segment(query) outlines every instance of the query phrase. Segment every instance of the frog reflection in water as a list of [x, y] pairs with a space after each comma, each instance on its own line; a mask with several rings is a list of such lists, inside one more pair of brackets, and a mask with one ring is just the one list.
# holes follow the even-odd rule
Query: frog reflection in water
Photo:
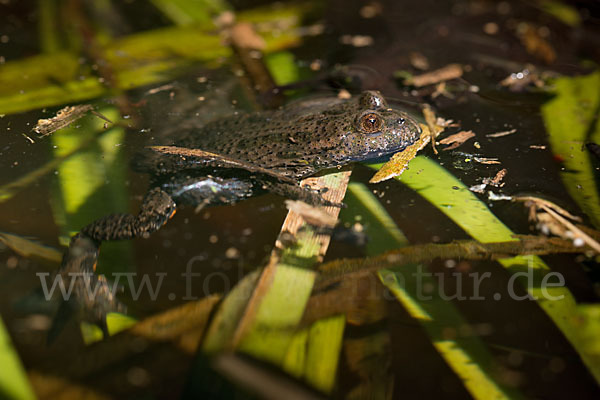
[[390, 108], [380, 93], [375, 91], [366, 91], [350, 100], [324, 99], [295, 104], [279, 110], [237, 115], [207, 124], [201, 128], [188, 128], [180, 140], [170, 143], [180, 148], [198, 149], [221, 157], [199, 157], [160, 153], [146, 148], [134, 162], [135, 169], [152, 174], [152, 187], [145, 197], [139, 215], [115, 214], [104, 217], [83, 228], [73, 239], [63, 261], [60, 274], [66, 281], [73, 272], [90, 274], [88, 284], [97, 291], [93, 300], [87, 295], [84, 281], [80, 278], [74, 283], [74, 301], [69, 302], [82, 310], [84, 318], [99, 325], [106, 334], [105, 316], [107, 312], [122, 309], [105, 280], [92, 273], [95, 269], [99, 246], [101, 241], [144, 237], [157, 230], [173, 216], [179, 204], [232, 204], [243, 199], [268, 191], [317, 205], [329, 205], [317, 192], [300, 186], [298, 181], [320, 171], [352, 162], [375, 158], [402, 150], [416, 141], [420, 134], [419, 125], [404, 112], [396, 108]]

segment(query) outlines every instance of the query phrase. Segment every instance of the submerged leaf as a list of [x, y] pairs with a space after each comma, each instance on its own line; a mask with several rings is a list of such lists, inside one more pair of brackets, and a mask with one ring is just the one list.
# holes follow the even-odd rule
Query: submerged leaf
[[[330, 390], [339, 358], [338, 351], [341, 345], [344, 320], [341, 327], [336, 324], [335, 334], [328, 333], [316, 343], [321, 343], [321, 339], [326, 339], [327, 343], [326, 347], [336, 351], [325, 359], [309, 352], [303, 357], [286, 355], [296, 342], [296, 330], [301, 320], [315, 281], [314, 264], [322, 257], [329, 243], [329, 236], [317, 232], [291, 211], [284, 224], [269, 264], [262, 270], [260, 278], [245, 279], [226, 297], [209, 330], [204, 343], [204, 349], [212, 352], [234, 348], [275, 364], [282, 366], [291, 371], [305, 371], [305, 360], [314, 360], [319, 363], [318, 369], [312, 361], [308, 367], [315, 370], [312, 375], [308, 374], [304, 376], [323, 390]], [[343, 198], [350, 174], [349, 172], [340, 172], [317, 178], [308, 178], [302, 182], [313, 187], [329, 187], [324, 196], [327, 200], [337, 202]], [[286, 247], [284, 236], [294, 235], [296, 241], [293, 247]], [[337, 217], [338, 207], [326, 207], [327, 212]], [[325, 375], [318, 371], [327, 371]], [[249, 285], [254, 285], [252, 292]]]
[[576, 8], [560, 0], [538, 0], [537, 3], [539, 7], [547, 13], [555, 17], [564, 23], [572, 27], [578, 27], [581, 23], [581, 16]]
[[[55, 117], [47, 119], [39, 119], [36, 126], [31, 130], [42, 136], [47, 136], [56, 131], [69, 125], [85, 115], [88, 111], [92, 111], [93, 107], [88, 104], [81, 104], [83, 105], [68, 106], [58, 111]], [[112, 121], [106, 120], [110, 122]]]
[[8, 399], [17, 399], [22, 400], [35, 399], [36, 397], [30, 385], [23, 367], [15, 350], [12, 345], [10, 338], [5, 328], [3, 321], [0, 318], [0, 364], [2, 367], [2, 371], [0, 374], [0, 397]]
[[[411, 164], [411, 169], [401, 176], [401, 181], [413, 189], [451, 219], [471, 236], [482, 242], [500, 242], [514, 240], [512, 231], [507, 227], [491, 213], [487, 206], [471, 193], [465, 185], [436, 163], [428, 158], [421, 156], [415, 158]], [[580, 337], [580, 333], [577, 328], [572, 322], [571, 316], [577, 314], [575, 298], [567, 287], [550, 285], [543, 286], [538, 283], [530, 286], [526, 278], [518, 274], [524, 267], [539, 274], [539, 279], [543, 279], [551, 270], [539, 256], [519, 256], [510, 258], [499, 260], [509, 273], [514, 274], [516, 278], [557, 326], [579, 354], [585, 364], [600, 383], [600, 361], [587, 354]]]
[[42, 261], [53, 265], [58, 266], [62, 258], [62, 253], [55, 249], [38, 243], [32, 240], [16, 235], [8, 233], [0, 232], [0, 242], [2, 242], [18, 254], [24, 257], [38, 259]]
[[[475, 335], [466, 337], [450, 338], [444, 336], [444, 332], [458, 331], [459, 327], [469, 325], [452, 304], [438, 296], [423, 297], [422, 289], [425, 285], [435, 289], [437, 281], [431, 278], [433, 274], [425, 274], [425, 282], [414, 278], [422, 268], [419, 264], [406, 264], [389, 252], [375, 257], [384, 261], [379, 264], [379, 279], [396, 297], [410, 315], [420, 323], [438, 351], [451, 368], [461, 379], [468, 390], [474, 398], [481, 399], [495, 398], [499, 399], [510, 398], [520, 398], [519, 392], [505, 385], [493, 373], [494, 360], [490, 352], [480, 338]], [[382, 248], [372, 248], [369, 254], [377, 254], [384, 250], [396, 249], [396, 253], [404, 251], [407, 241], [389, 215], [370, 191], [357, 191], [360, 195], [362, 210], [355, 205], [354, 212], [360, 212], [363, 217], [368, 233], [377, 235], [377, 240], [387, 244]], [[386, 262], [402, 264], [402, 267], [391, 270], [381, 270]], [[375, 354], [375, 360], [381, 363], [390, 362], [385, 354]], [[390, 393], [389, 388], [382, 387], [378, 389], [384, 393]], [[352, 279], [350, 275], [344, 274], [343, 280]], [[433, 289], [432, 294], [440, 294], [439, 290]], [[349, 263], [362, 261], [359, 259], [353, 259]], [[420, 255], [426, 255], [430, 252], [425, 250]], [[345, 264], [342, 260], [339, 264]]]
[[589, 217], [596, 227], [600, 228], [600, 198], [596, 181], [597, 173], [591, 161], [590, 156], [583, 145], [587, 142], [600, 142], [600, 120], [598, 116], [600, 112], [600, 70], [587, 76], [557, 78], [554, 83], [556, 96], [542, 106], [542, 113], [553, 154], [562, 161], [565, 168], [561, 172], [561, 178], [569, 194]]
[[[216, 33], [211, 23], [210, 27], [194, 25], [181, 27], [169, 27], [136, 33], [110, 41], [103, 50], [102, 58], [114, 71], [118, 89], [127, 90], [137, 87], [170, 80], [179, 71], [198, 62], [204, 62], [210, 65], [220, 65], [225, 57], [232, 55], [230, 47], [223, 46], [221, 37]], [[111, 94], [108, 88], [92, 73], [81, 69], [78, 52], [59, 52], [38, 55], [20, 60], [12, 61], [0, 65], [0, 114], [14, 113], [51, 106], [76, 102]], [[239, 12], [237, 20], [255, 23], [286, 23], [274, 33], [272, 28], [264, 34], [260, 32], [266, 43], [265, 53], [280, 51], [300, 42], [301, 38], [298, 28], [304, 15], [320, 5], [316, 2], [276, 7], [265, 7]], [[195, 7], [189, 2], [179, 2], [189, 9]], [[155, 0], [168, 8], [170, 2]]]

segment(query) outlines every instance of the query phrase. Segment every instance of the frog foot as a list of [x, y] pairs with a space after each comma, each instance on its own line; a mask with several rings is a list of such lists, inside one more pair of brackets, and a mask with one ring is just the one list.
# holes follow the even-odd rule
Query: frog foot
[[101, 241], [110, 240], [130, 239], [136, 237], [146, 237], [161, 227], [175, 214], [176, 205], [170, 196], [159, 188], [154, 188], [148, 192], [143, 201], [140, 211], [136, 216], [129, 214], [113, 214], [99, 219], [84, 228], [76, 235], [72, 239], [62, 262], [61, 267], [57, 273], [68, 291], [69, 296], [63, 296], [62, 317], [75, 310], [82, 319], [99, 326], [107, 336], [106, 315], [110, 312], [125, 312], [126, 308], [116, 297], [118, 290], [117, 286], [109, 284], [105, 277], [95, 273]]

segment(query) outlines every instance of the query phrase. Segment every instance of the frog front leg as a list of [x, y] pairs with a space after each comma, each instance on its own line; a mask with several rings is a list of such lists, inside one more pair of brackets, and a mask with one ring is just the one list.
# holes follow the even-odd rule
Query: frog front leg
[[[95, 270], [101, 241], [128, 239], [136, 237], [146, 237], [161, 227], [175, 214], [176, 205], [173, 199], [169, 195], [159, 188], [154, 188], [148, 192], [144, 199], [138, 214], [112, 214], [101, 218], [84, 227], [78, 234], [73, 237], [58, 272], [66, 287], [72, 287], [72, 298], [66, 299], [59, 312], [65, 314], [73, 309], [80, 314], [82, 318], [99, 326], [107, 336], [106, 317], [107, 313], [115, 311], [120, 312], [125, 311], [125, 307], [119, 302], [109, 284], [104, 277], [96, 275]], [[53, 332], [58, 329], [53, 326]], [[51, 332], [52, 336], [57, 333]]]

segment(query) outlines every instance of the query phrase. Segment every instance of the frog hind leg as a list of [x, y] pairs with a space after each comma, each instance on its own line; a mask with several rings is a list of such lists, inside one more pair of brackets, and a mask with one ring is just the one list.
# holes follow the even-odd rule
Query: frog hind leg
[[49, 332], [48, 337], [49, 341], [58, 335], [68, 315], [75, 311], [85, 320], [100, 326], [106, 338], [108, 332], [106, 321], [106, 315], [110, 312], [124, 312], [127, 308], [117, 299], [115, 290], [104, 277], [95, 274], [96, 265], [101, 242], [107, 240], [115, 240], [130, 239], [136, 237], [146, 237], [161, 227], [175, 214], [176, 204], [170, 196], [159, 188], [154, 188], [148, 192], [143, 201], [140, 211], [137, 215], [127, 214], [114, 214], [103, 217], [86, 226], [76, 235], [72, 239], [58, 272], [66, 288], [73, 287], [70, 298], [65, 298]]

